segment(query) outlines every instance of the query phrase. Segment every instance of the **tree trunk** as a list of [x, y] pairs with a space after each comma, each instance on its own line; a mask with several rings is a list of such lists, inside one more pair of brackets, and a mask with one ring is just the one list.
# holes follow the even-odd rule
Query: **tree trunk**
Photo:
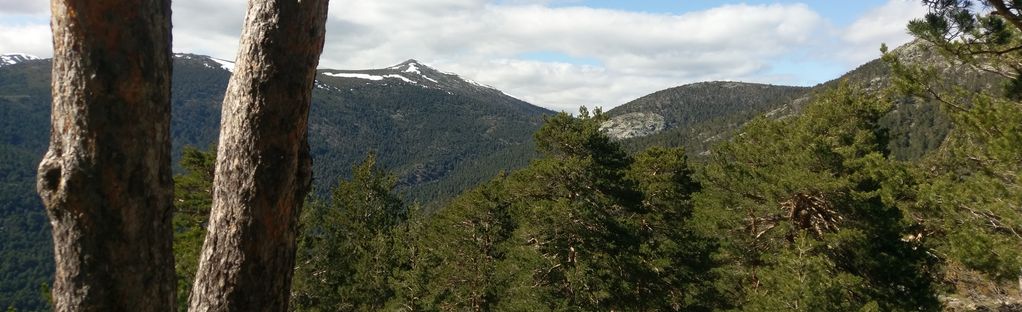
[[311, 166], [307, 138], [307, 121], [316, 70], [324, 39], [328, 0], [250, 0], [236, 65], [224, 101], [215, 177], [213, 206], [209, 226], [189, 304], [190, 311], [283, 311], [287, 309], [294, 263], [299, 213], [311, 184]]
[[170, 149], [171, 11], [169, 0], [53, 0], [51, 4], [54, 53], [52, 72], [52, 109], [50, 146], [39, 167], [37, 187], [51, 222], [55, 255], [56, 273], [52, 294], [55, 311], [174, 311], [176, 282], [172, 249], [172, 179]]

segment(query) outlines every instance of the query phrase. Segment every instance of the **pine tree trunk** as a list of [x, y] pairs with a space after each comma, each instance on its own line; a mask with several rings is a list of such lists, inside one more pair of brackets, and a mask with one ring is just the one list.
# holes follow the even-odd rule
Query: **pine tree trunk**
[[299, 213], [311, 184], [311, 163], [307, 140], [307, 121], [316, 69], [323, 46], [328, 0], [250, 0], [237, 60], [224, 102], [214, 185], [214, 201], [208, 230], [189, 304], [191, 311], [283, 311], [287, 309], [294, 263]]
[[52, 109], [50, 146], [39, 167], [37, 187], [51, 221], [57, 273], [51, 293], [56, 311], [174, 311], [176, 282], [172, 249], [172, 179], [170, 149], [171, 11], [169, 0], [53, 0], [51, 4], [54, 51], [52, 74]]

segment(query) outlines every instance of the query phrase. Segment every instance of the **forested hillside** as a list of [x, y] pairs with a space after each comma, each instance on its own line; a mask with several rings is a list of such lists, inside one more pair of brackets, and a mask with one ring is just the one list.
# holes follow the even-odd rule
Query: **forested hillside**
[[[978, 95], [966, 87], [938, 91], [922, 81], [946, 81], [924, 67], [902, 64], [894, 53], [888, 55], [895, 84], [882, 93], [846, 82], [821, 90], [785, 119], [761, 114], [738, 128], [734, 137], [715, 143], [701, 162], [690, 162], [681, 148], [654, 147], [631, 154], [599, 128], [609, 119], [600, 111], [550, 117], [535, 135], [540, 156], [527, 167], [496, 178], [461, 195], [434, 214], [422, 214], [415, 204], [403, 203], [394, 193], [394, 179], [371, 158], [357, 167], [357, 174], [334, 190], [333, 197], [307, 210], [291, 308], [301, 311], [438, 310], [821, 311], [1015, 311], [1022, 305], [1019, 277], [1019, 184], [1010, 178], [1018, 172], [1020, 106], [1002, 96], [999, 88]], [[892, 131], [882, 121], [900, 104], [889, 95], [924, 97], [924, 89], [971, 103], [945, 113], [958, 124], [940, 150], [924, 155], [923, 161], [899, 161], [888, 149]]]
[[[702, 82], [655, 92], [607, 112], [583, 108], [576, 114], [549, 112], [488, 87], [412, 60], [387, 68], [361, 71], [321, 69], [317, 73], [309, 126], [316, 194], [307, 198], [299, 233], [289, 309], [301, 311], [1022, 311], [1022, 2], [985, 1], [996, 14], [974, 8], [972, 1], [924, 1], [931, 13], [907, 26], [917, 41], [892, 50], [838, 78], [810, 88], [731, 82]], [[16, 59], [0, 68], [0, 233], [0, 307], [42, 311], [53, 265], [46, 218], [35, 194], [35, 168], [45, 147], [49, 121], [49, 60]], [[175, 56], [173, 130], [175, 163], [174, 242], [179, 309], [183, 311], [197, 271], [213, 199], [219, 107], [233, 63], [197, 55]]]
[[[362, 71], [320, 70], [310, 115], [310, 143], [314, 160], [314, 188], [321, 195], [327, 194], [340, 178], [350, 176], [351, 164], [361, 161], [369, 152], [377, 152], [380, 163], [400, 174], [398, 183], [402, 199], [427, 205], [450, 198], [464, 190], [491, 178], [500, 171], [524, 166], [533, 156], [531, 134], [538, 128], [543, 116], [552, 112], [515, 99], [489, 87], [478, 85], [451, 74], [440, 72], [415, 62], [407, 62], [389, 69]], [[50, 60], [26, 60], [0, 68], [0, 166], [4, 186], [0, 192], [0, 244], [0, 253], [6, 261], [1, 264], [0, 306], [12, 305], [23, 309], [41, 306], [40, 286], [52, 276], [52, 250], [46, 216], [35, 190], [36, 169], [47, 145], [49, 132], [50, 92]], [[206, 149], [216, 144], [220, 125], [221, 105], [233, 63], [200, 55], [178, 54], [175, 58], [172, 94], [172, 134], [175, 165], [187, 146]], [[340, 72], [400, 76], [406, 79], [394, 78], [379, 80], [332, 76], [327, 74]], [[414, 65], [418, 72], [405, 72]]]
[[[551, 116], [535, 136], [540, 157], [524, 168], [504, 175], [463, 194], [434, 214], [424, 214], [393, 196], [394, 180], [371, 159], [359, 166], [358, 175], [335, 190], [333, 198], [309, 209], [292, 305], [295, 310], [458, 310], [895, 311], [1015, 311], [1022, 307], [1020, 213], [1019, 157], [1022, 153], [1022, 106], [1017, 73], [995, 71], [1019, 62], [1018, 36], [996, 16], [973, 16], [960, 2], [933, 2], [938, 12], [909, 26], [923, 40], [859, 68], [842, 79], [815, 87], [794, 100], [720, 127], [731, 133], [703, 142], [709, 150], [691, 163], [682, 148], [647, 147], [609, 137], [606, 128], [621, 125], [601, 112]], [[634, 114], [636, 129], [658, 131], [668, 128], [666, 117]], [[968, 42], [949, 40], [947, 23], [966, 24]], [[629, 154], [622, 144], [633, 144]]]
[[[4, 298], [0, 306], [13, 306], [21, 308], [38, 308], [44, 306], [41, 285], [51, 283], [53, 271], [53, 255], [49, 225], [35, 188], [36, 169], [42, 156], [46, 149], [49, 132], [49, 61], [35, 60], [13, 65], [0, 67], [0, 184], [0, 259], [0, 298]], [[10, 68], [21, 68], [22, 70], [7, 70]]]
[[934, 256], [945, 236], [930, 237], [941, 226], [918, 222], [923, 214], [939, 220], [954, 220], [927, 212], [925, 194], [934, 186], [915, 165], [894, 159], [885, 148], [889, 132], [879, 121], [895, 107], [888, 99], [847, 84], [817, 94], [799, 115], [781, 119], [757, 117], [741, 128], [736, 137], [713, 146], [705, 162], [688, 162], [683, 149], [656, 147], [631, 155], [598, 128], [608, 117], [599, 112], [552, 116], [535, 135], [541, 157], [523, 169], [501, 176], [458, 197], [435, 214], [427, 215], [394, 195], [394, 178], [370, 159], [358, 166], [356, 177], [336, 188], [330, 201], [315, 204], [307, 213], [292, 308], [300, 311], [433, 310], [590, 310], [905, 311], [932, 311], [950, 307], [943, 298], [956, 292], [947, 282], [956, 272], [945, 267], [950, 259]]

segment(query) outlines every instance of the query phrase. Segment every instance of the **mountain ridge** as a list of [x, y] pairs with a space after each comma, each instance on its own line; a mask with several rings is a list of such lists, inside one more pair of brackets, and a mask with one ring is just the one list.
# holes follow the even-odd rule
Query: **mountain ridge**
[[[352, 165], [362, 160], [368, 153], [376, 153], [379, 165], [396, 174], [405, 199], [429, 207], [493, 177], [499, 172], [525, 166], [536, 155], [531, 137], [544, 118], [554, 112], [507, 95], [500, 90], [410, 60], [386, 68], [359, 70], [318, 69], [309, 119], [309, 140], [314, 162], [314, 187], [319, 196], [325, 196], [339, 179], [350, 175]], [[9, 288], [0, 288], [0, 298], [19, 298], [14, 307], [41, 306], [37, 288], [52, 275], [52, 258], [45, 215], [34, 192], [35, 167], [48, 143], [50, 60], [24, 60], [0, 68], [0, 180], [6, 188], [0, 188], [0, 241], [12, 243], [0, 246], [0, 256], [13, 260], [0, 263], [0, 276]], [[873, 60], [833, 80], [810, 88], [723, 81], [694, 83], [658, 91], [606, 111], [608, 115], [620, 130], [619, 141], [633, 152], [651, 146], [683, 146], [693, 155], [703, 154], [710, 145], [730, 137], [752, 118], [764, 115], [775, 119], [797, 114], [814, 95], [845, 79], [880, 89], [890, 73], [883, 61]], [[185, 146], [208, 147], [215, 143], [219, 132], [222, 100], [234, 62], [201, 55], [180, 53], [174, 56], [174, 82], [172, 88], [172, 132], [175, 158]], [[896, 157], [911, 158], [940, 144], [948, 124], [934, 104], [904, 101], [883, 122], [893, 130]], [[622, 122], [629, 115], [636, 120]]]
[[41, 58], [29, 54], [23, 53], [5, 53], [0, 55], [0, 67], [4, 66], [13, 65], [27, 61], [40, 60]]
[[[398, 79], [376, 81], [328, 76], [319, 72], [309, 117], [310, 152], [313, 156], [314, 190], [319, 197], [325, 197], [340, 179], [350, 176], [351, 166], [360, 162], [370, 153], [376, 153], [378, 164], [396, 174], [404, 199], [428, 207], [492, 177], [500, 172], [524, 166], [533, 156], [532, 135], [550, 111], [467, 81], [459, 82], [454, 77], [425, 75], [442, 83], [448, 78], [446, 89], [426, 88]], [[0, 306], [32, 311], [45, 306], [37, 292], [40, 284], [52, 280], [53, 260], [47, 218], [35, 190], [35, 169], [49, 142], [51, 61], [43, 58], [0, 67], [0, 185], [0, 242], [0, 259]], [[216, 144], [220, 126], [221, 106], [234, 62], [184, 52], [174, 56], [171, 133], [175, 165], [186, 145], [204, 149]]]
[[[881, 59], [875, 59], [861, 65], [838, 77], [810, 87], [782, 86], [723, 81], [694, 83], [662, 90], [639, 98], [608, 111], [611, 118], [603, 127], [631, 150], [639, 150], [653, 146], [683, 146], [693, 155], [705, 155], [710, 146], [716, 142], [730, 137], [747, 122], [758, 116], [779, 119], [797, 115], [819, 94], [833, 88], [842, 83], [849, 83], [858, 88], [877, 95], [891, 83], [890, 66]], [[895, 107], [881, 121], [890, 132], [891, 140], [888, 147], [893, 157], [904, 160], [917, 158], [940, 145], [950, 129], [950, 121], [938, 104], [911, 98], [887, 99], [895, 102]], [[659, 94], [667, 94], [678, 98], [677, 92], [700, 86], [716, 86], [720, 89], [729, 84], [766, 86], [777, 88], [777, 92], [761, 94], [746, 93], [742, 96], [760, 98], [751, 105], [742, 105], [725, 101], [725, 114], [710, 114], [703, 116], [684, 115], [702, 111], [699, 106], [715, 104], [696, 94], [682, 94], [696, 97], [698, 101], [678, 101], [669, 97], [660, 99], [653, 105], [648, 102]], [[907, 62], [925, 62], [945, 64], [943, 73], [974, 89], [994, 88], [997, 80], [975, 70], [954, 64], [944, 58], [927, 43], [917, 40], [893, 49], [892, 53]], [[662, 126], [655, 119], [666, 110], [687, 117], [686, 122], [672, 124], [666, 117]]]

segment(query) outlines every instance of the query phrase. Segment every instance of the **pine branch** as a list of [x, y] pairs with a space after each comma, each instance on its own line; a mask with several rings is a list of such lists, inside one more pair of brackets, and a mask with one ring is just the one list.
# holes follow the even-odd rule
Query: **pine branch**
[[1003, 0], [987, 0], [986, 2], [992, 6], [996, 11], [994, 14], [998, 15], [1005, 19], [1019, 30], [1022, 31], [1022, 17], [1013, 13], [1011, 10]]

